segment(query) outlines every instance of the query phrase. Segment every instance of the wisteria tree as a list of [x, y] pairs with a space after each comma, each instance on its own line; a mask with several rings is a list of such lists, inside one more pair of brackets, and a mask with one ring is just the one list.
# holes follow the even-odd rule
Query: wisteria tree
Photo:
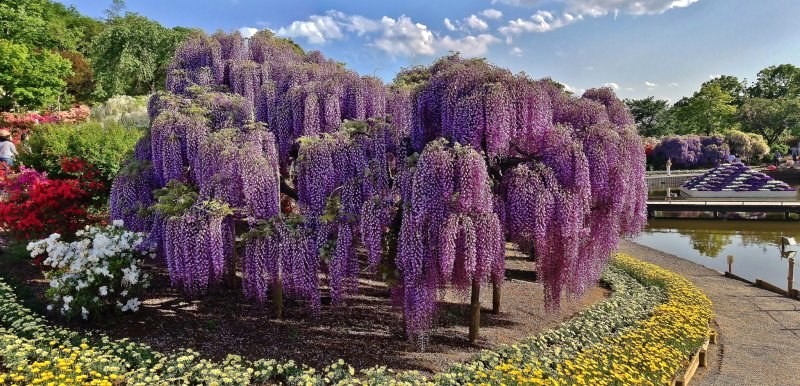
[[358, 276], [370, 273], [387, 279], [403, 309], [407, 336], [422, 340], [432, 324], [439, 290], [450, 287], [472, 292], [471, 341], [477, 340], [480, 287], [492, 282], [495, 312], [499, 310], [506, 241], [518, 244], [535, 258], [549, 307], [557, 307], [563, 296], [583, 293], [597, 279], [621, 236], [637, 233], [646, 221], [644, 166], [644, 148], [625, 105], [608, 89], [592, 89], [579, 98], [566, 94], [550, 80], [537, 81], [478, 60], [467, 60], [451, 54], [430, 66], [407, 69], [389, 86], [374, 78], [360, 76], [316, 52], [305, 54], [289, 41], [262, 32], [245, 41], [239, 34], [192, 38], [178, 49], [167, 78], [167, 91], [150, 100], [151, 133], [136, 147], [135, 155], [115, 181], [112, 194], [112, 217], [122, 219], [132, 230], [147, 231], [165, 258], [173, 284], [195, 297], [241, 272], [243, 294], [257, 303], [271, 302], [280, 317], [284, 295], [304, 302], [312, 314], [320, 309], [322, 290], [328, 291], [334, 305], [346, 305], [348, 296], [358, 290]]

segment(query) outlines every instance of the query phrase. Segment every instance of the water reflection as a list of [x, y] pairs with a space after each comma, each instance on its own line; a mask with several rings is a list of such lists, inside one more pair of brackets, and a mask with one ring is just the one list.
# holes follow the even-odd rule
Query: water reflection
[[780, 287], [785, 287], [788, 270], [787, 260], [780, 255], [780, 240], [782, 236], [800, 238], [800, 221], [767, 221], [676, 219], [651, 219], [645, 232], [634, 241], [690, 260], [722, 272], [727, 270], [727, 255], [734, 255], [733, 273], [750, 280], [761, 279]]

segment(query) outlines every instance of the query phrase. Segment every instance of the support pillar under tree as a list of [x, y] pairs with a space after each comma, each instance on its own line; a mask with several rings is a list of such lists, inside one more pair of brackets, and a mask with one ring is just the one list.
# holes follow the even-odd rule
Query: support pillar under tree
[[478, 336], [480, 325], [480, 313], [481, 309], [480, 300], [480, 282], [477, 278], [472, 281], [471, 303], [470, 314], [469, 337], [470, 344], [477, 344]]
[[233, 248], [231, 256], [232, 257], [230, 262], [228, 262], [226, 275], [226, 279], [228, 287], [232, 289], [240, 288], [237, 282], [236, 272], [237, 264], [239, 257], [238, 249], [236, 244], [237, 224], [233, 219], [231, 229], [231, 236], [234, 241], [233, 244]]
[[283, 314], [284, 306], [283, 299], [282, 276], [283, 275], [279, 274], [273, 286], [272, 293], [272, 297], [273, 305], [275, 309], [275, 319], [283, 319]]
[[497, 280], [493, 279], [492, 283], [493, 289], [493, 295], [492, 314], [499, 314], [501, 310], [501, 285], [502, 283]]

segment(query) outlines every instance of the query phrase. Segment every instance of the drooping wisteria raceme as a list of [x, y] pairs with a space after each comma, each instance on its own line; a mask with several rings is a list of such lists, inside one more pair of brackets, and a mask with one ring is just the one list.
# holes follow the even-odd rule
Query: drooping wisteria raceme
[[305, 53], [291, 41], [262, 32], [246, 40], [238, 34], [193, 37], [177, 50], [167, 78], [167, 92], [155, 94], [147, 105], [152, 127], [112, 189], [112, 216], [139, 230], [148, 231], [168, 265], [173, 284], [195, 297], [241, 270], [242, 292], [255, 302], [280, 301], [282, 294], [302, 301], [316, 313], [326, 290], [335, 305], [343, 305], [357, 289], [360, 275], [389, 272], [404, 311], [407, 334], [421, 339], [434, 323], [437, 295], [442, 288], [452, 287], [465, 291], [490, 281], [499, 287], [504, 277], [504, 242], [515, 242], [535, 257], [549, 306], [557, 306], [564, 293], [578, 295], [596, 280], [621, 235], [635, 234], [645, 222], [644, 146], [632, 126], [630, 113], [610, 89], [593, 89], [576, 98], [550, 79], [534, 80], [479, 60], [450, 55], [429, 66], [404, 69], [389, 88], [376, 78], [361, 76], [317, 52]]
[[485, 162], [474, 148], [456, 143], [451, 146], [446, 140], [438, 140], [427, 144], [414, 167], [409, 202], [404, 202], [398, 250], [397, 264], [402, 280], [403, 304], [406, 317], [406, 331], [413, 336], [418, 336], [431, 326], [436, 302], [436, 290], [450, 285], [466, 290], [475, 282], [481, 283], [493, 278], [502, 278], [504, 267], [504, 240], [500, 222], [493, 210], [493, 201]]
[[[636, 233], [645, 222], [644, 155], [640, 138], [630, 132], [631, 115], [609, 89], [591, 89], [578, 98], [566, 93], [552, 80], [534, 81], [487, 64], [484, 60], [466, 60], [451, 56], [440, 60], [429, 68], [429, 75], [417, 88], [411, 139], [412, 146], [418, 150], [439, 136], [470, 146], [486, 154], [491, 176], [496, 182], [496, 211], [503, 220], [506, 238], [528, 249], [536, 258], [549, 304], [557, 305], [564, 291], [579, 294], [597, 278], [622, 233]], [[412, 68], [412, 74], [400, 74], [402, 79], [419, 78]]]

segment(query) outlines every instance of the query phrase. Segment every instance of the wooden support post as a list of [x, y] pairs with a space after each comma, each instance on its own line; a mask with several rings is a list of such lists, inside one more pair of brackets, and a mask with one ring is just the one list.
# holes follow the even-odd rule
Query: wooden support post
[[478, 334], [480, 326], [480, 313], [481, 309], [480, 302], [480, 282], [478, 279], [474, 279], [472, 284], [470, 316], [469, 337], [470, 344], [476, 344], [478, 339]]
[[239, 258], [238, 253], [236, 242], [236, 232], [237, 228], [236, 221], [232, 219], [231, 224], [231, 236], [233, 241], [233, 245], [232, 258], [227, 267], [227, 283], [229, 288], [233, 289], [237, 287], [236, 278], [236, 270], [237, 262]]
[[787, 295], [791, 297], [793, 292], [793, 287], [794, 265], [794, 259], [795, 258], [792, 257], [788, 258], [789, 265], [788, 272], [788, 278], [787, 276], [788, 282]]
[[790, 219], [790, 215], [789, 211], [785, 211], [785, 220], [789, 221], [788, 220]]
[[283, 319], [283, 314], [284, 306], [283, 299], [282, 276], [279, 274], [277, 279], [274, 284], [272, 290], [272, 297], [273, 305], [275, 309], [275, 319]]
[[728, 269], [728, 273], [731, 274], [732, 274], [732, 265], [734, 260], [734, 256], [732, 255], [728, 255], [727, 257]]
[[492, 283], [493, 287], [493, 303], [492, 314], [499, 314], [501, 309], [501, 283], [499, 283], [494, 279]]
[[714, 219], [719, 219], [719, 213], [718, 211], [714, 211], [713, 214]]

